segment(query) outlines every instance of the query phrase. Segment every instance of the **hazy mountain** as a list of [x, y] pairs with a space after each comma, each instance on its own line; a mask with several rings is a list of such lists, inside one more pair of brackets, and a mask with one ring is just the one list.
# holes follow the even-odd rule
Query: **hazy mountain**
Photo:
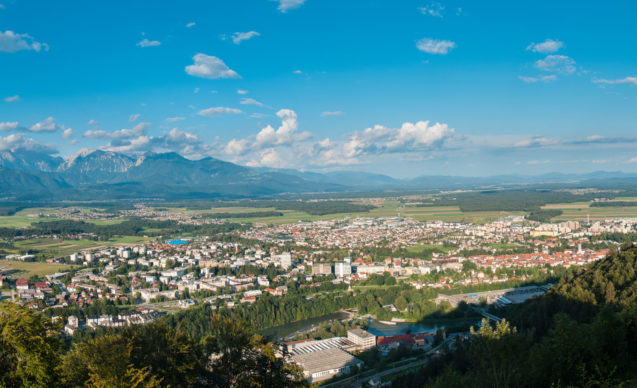
[[0, 152], [0, 168], [30, 171], [47, 171], [45, 172], [55, 171], [64, 160], [60, 157], [54, 157], [42, 152], [25, 150], [17, 150], [13, 152], [7, 151]]
[[0, 168], [0, 199], [5, 199], [10, 196], [18, 197], [27, 199], [32, 198], [49, 197], [51, 194], [70, 187], [70, 185], [57, 175], [51, 173], [36, 171], [28, 171]]
[[98, 199], [103, 200], [123, 198], [206, 198], [217, 197], [230, 198], [268, 196], [286, 193], [310, 193], [329, 192], [438, 189], [442, 190], [479, 189], [520, 185], [554, 185], [558, 183], [572, 187], [588, 186], [607, 187], [618, 184], [618, 179], [633, 184], [637, 181], [637, 175], [620, 172], [595, 172], [587, 174], [547, 174], [536, 176], [514, 175], [503, 175], [490, 177], [422, 176], [411, 179], [397, 179], [381, 174], [347, 171], [321, 173], [267, 168], [253, 168], [241, 166], [209, 157], [198, 160], [187, 159], [177, 153], [155, 153], [151, 152], [134, 157], [115, 152], [98, 150], [83, 150], [65, 160], [38, 152], [0, 152], [0, 183], [2, 187], [1, 198], [51, 198], [77, 200]]
[[123, 154], [108, 151], [96, 150], [83, 150], [64, 161], [57, 169], [68, 181], [76, 184], [87, 183], [99, 183], [112, 181], [114, 176], [126, 173], [129, 169], [135, 165], [136, 159]]

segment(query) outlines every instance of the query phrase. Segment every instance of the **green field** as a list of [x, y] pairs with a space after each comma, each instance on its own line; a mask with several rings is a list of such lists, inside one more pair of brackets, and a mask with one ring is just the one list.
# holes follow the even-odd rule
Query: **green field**
[[[39, 207], [37, 208], [30, 208], [22, 210], [11, 216], [0, 216], [0, 227], [15, 228], [24, 228], [29, 226], [34, 222], [39, 222], [56, 221], [61, 220], [60, 218], [50, 217], [40, 217], [39, 214], [53, 212], [58, 208], [43, 208]], [[114, 224], [120, 223], [124, 221], [124, 219], [97, 219], [95, 220], [89, 220], [85, 221], [101, 225]], [[81, 212], [85, 213], [99, 209], [94, 208], [81, 208]]]
[[[483, 212], [463, 212], [456, 206], [424, 207], [417, 207], [405, 206], [392, 198], [378, 201], [371, 201], [376, 207], [368, 212], [350, 213], [339, 213], [324, 215], [312, 215], [304, 212], [288, 210], [277, 210], [271, 207], [267, 208], [237, 207], [218, 207], [203, 211], [188, 210], [184, 208], [171, 208], [170, 211], [182, 212], [191, 214], [234, 213], [240, 214], [261, 211], [281, 211], [282, 216], [246, 218], [239, 217], [235, 218], [229, 218], [230, 221], [245, 223], [286, 224], [301, 221], [312, 221], [341, 219], [345, 217], [410, 217], [420, 221], [437, 221], [485, 223], [511, 215], [523, 215], [525, 212], [501, 212], [497, 211]], [[370, 203], [370, 201], [359, 201], [363, 203]]]
[[72, 267], [70, 265], [60, 264], [51, 264], [39, 262], [25, 262], [9, 260], [0, 260], [0, 267], [15, 269], [20, 271], [22, 271], [11, 277], [22, 277], [27, 278], [33, 275], [43, 276], [49, 274], [66, 271]]
[[590, 207], [590, 202], [582, 202], [559, 204], [552, 204], [544, 206], [543, 209], [557, 209], [563, 212], [560, 216], [552, 218], [552, 222], [559, 222], [572, 220], [577, 221], [584, 221], [590, 218], [590, 220], [600, 220], [612, 218], [637, 217], [637, 197], [621, 197], [609, 202], [626, 201], [635, 201], [635, 206], [623, 207]]

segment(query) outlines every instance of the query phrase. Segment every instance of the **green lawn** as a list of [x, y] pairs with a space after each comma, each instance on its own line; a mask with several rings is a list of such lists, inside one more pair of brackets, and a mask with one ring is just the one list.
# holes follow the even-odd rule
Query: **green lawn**
[[0, 267], [15, 269], [22, 271], [16, 275], [27, 278], [33, 275], [43, 276], [49, 274], [66, 271], [72, 267], [70, 265], [60, 264], [51, 264], [39, 262], [25, 262], [9, 260], [0, 260]]

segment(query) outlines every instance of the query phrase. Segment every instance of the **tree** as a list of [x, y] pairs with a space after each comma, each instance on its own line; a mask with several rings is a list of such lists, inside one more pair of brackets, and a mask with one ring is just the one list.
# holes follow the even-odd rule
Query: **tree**
[[58, 329], [50, 320], [38, 313], [15, 304], [7, 302], [0, 302], [0, 386], [7, 387], [15, 386], [36, 387], [45, 387], [54, 386], [58, 376], [56, 369], [59, 359], [59, 352], [61, 348], [61, 343], [53, 333]]
[[212, 319], [215, 333], [209, 336], [205, 340], [207, 352], [212, 360], [208, 366], [211, 373], [208, 383], [214, 387], [232, 388], [240, 387], [304, 387], [308, 385], [299, 368], [294, 365], [285, 363], [284, 359], [276, 357], [276, 348], [271, 342], [265, 342], [261, 336], [251, 334], [242, 322], [228, 318], [221, 318], [215, 315]]

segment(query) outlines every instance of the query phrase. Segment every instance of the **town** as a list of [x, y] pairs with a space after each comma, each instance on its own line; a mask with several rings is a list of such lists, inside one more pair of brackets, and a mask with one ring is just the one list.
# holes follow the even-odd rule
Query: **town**
[[[497, 309], [540, 295], [548, 289], [547, 283], [571, 266], [581, 266], [600, 260], [619, 244], [607, 236], [633, 233], [637, 228], [637, 218], [621, 218], [590, 222], [541, 223], [527, 220], [522, 216], [507, 216], [485, 224], [433, 221], [421, 222], [408, 217], [353, 217], [275, 225], [259, 223], [218, 236], [176, 236], [171, 239], [156, 238], [141, 244], [124, 243], [77, 251], [64, 256], [40, 257], [31, 253], [5, 255], [5, 262], [34, 262], [41, 259], [44, 265], [65, 265], [69, 270], [24, 278], [19, 269], [0, 266], [0, 283], [4, 297], [45, 313], [53, 320], [62, 322], [64, 335], [72, 337], [81, 331], [147, 324], [166, 314], [173, 314], [197, 306], [207, 306], [216, 311], [246, 309], [260, 301], [270, 303], [300, 294], [303, 303], [312, 304], [316, 295], [354, 295], [375, 287], [401, 285], [415, 292], [427, 292], [430, 296], [417, 307], [400, 296], [376, 308], [364, 308], [358, 300], [326, 312], [348, 311], [346, 316], [308, 324], [304, 327], [277, 333], [273, 339], [279, 341], [282, 354], [302, 368], [310, 382], [319, 382], [364, 369], [365, 362], [355, 355], [372, 349], [385, 357], [400, 346], [426, 355], [450, 345], [457, 339], [469, 336], [468, 327], [483, 318], [498, 320]], [[461, 327], [446, 324], [444, 319], [433, 325], [413, 324], [427, 315], [424, 311], [442, 313], [457, 309], [463, 304], [471, 306]], [[164, 211], [158, 214], [147, 208], [137, 206], [136, 215], [169, 218], [185, 224], [202, 224], [200, 216], [175, 217]], [[56, 233], [37, 237], [55, 240], [77, 239], [84, 236]], [[350, 328], [340, 333], [328, 331], [333, 324], [343, 324]], [[206, 218], [205, 223], [224, 224], [223, 220]], [[69, 217], [75, 217], [79, 212], [64, 210]], [[272, 324], [264, 323], [257, 329], [268, 329]], [[314, 318], [314, 313], [300, 318]]]

